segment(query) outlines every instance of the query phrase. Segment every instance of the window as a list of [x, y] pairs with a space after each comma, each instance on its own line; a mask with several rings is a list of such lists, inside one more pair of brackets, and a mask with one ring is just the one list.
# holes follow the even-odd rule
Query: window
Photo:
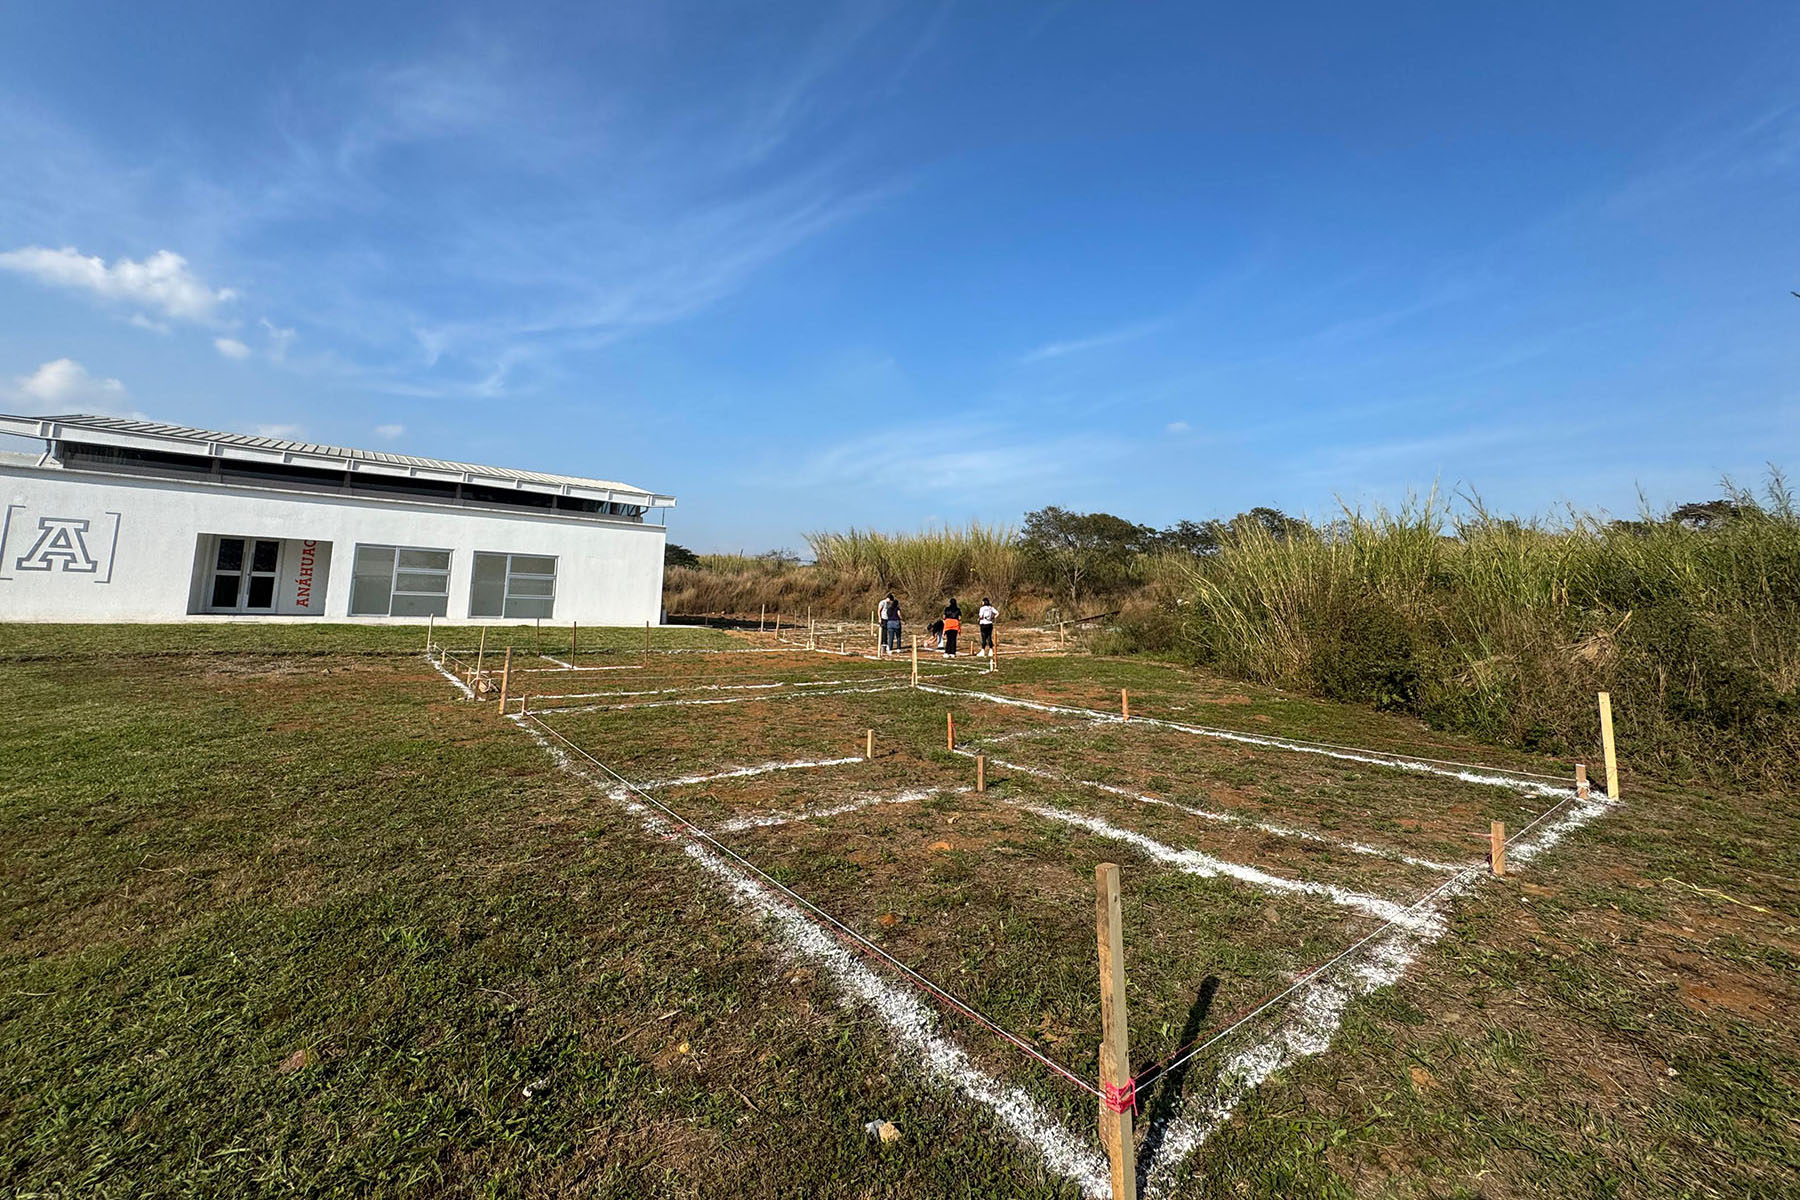
[[447, 616], [451, 551], [409, 547], [358, 545], [355, 552], [349, 613], [354, 616]]
[[271, 611], [274, 607], [281, 544], [279, 540], [221, 537], [217, 539], [211, 578], [208, 610], [242, 612]]
[[552, 616], [557, 561], [555, 557], [476, 552], [475, 556], [469, 615], [473, 618], [503, 617], [509, 619], [547, 618]]

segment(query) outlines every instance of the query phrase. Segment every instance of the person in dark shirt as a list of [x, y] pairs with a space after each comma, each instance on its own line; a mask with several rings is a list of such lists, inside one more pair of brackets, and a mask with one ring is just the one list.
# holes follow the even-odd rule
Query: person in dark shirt
[[879, 610], [880, 629], [881, 637], [880, 650], [883, 655], [890, 655], [900, 650], [902, 622], [900, 605], [894, 593], [890, 591], [882, 601]]
[[955, 658], [957, 651], [957, 639], [960, 628], [961, 609], [953, 595], [944, 608], [943, 629], [944, 657]]

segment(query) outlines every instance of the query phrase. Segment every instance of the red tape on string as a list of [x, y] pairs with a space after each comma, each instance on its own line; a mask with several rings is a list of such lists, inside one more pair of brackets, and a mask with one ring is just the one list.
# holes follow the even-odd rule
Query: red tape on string
[[1119, 1114], [1136, 1109], [1136, 1080], [1128, 1080], [1122, 1085], [1102, 1084], [1102, 1102], [1109, 1111]]

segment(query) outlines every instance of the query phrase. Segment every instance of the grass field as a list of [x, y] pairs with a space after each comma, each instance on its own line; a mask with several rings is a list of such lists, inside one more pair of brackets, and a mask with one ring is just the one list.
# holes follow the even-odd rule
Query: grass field
[[[1158, 665], [1076, 656], [1015, 659], [993, 674], [927, 659], [916, 691], [903, 664], [816, 653], [671, 654], [751, 644], [708, 630], [619, 631], [585, 630], [571, 671], [566, 631], [517, 630], [488, 632], [488, 650], [515, 645], [512, 691], [532, 694], [530, 719], [474, 704], [422, 655], [423, 629], [251, 625], [76, 628], [0, 626], [10, 717], [0, 734], [4, 951], [0, 963], [0, 1195], [1072, 1196], [1104, 1186], [1091, 1097], [992, 1032], [929, 1001], [888, 963], [850, 951], [778, 891], [788, 887], [1074, 1073], [1092, 1080], [1100, 1031], [1093, 934], [1093, 864], [1122, 864], [1134, 1067], [1229, 1028], [1223, 1039], [1147, 1088], [1138, 1120], [1146, 1192], [1161, 1196], [1785, 1196], [1800, 1190], [1800, 1048], [1791, 1016], [1800, 986], [1800, 820], [1782, 795], [1675, 788], [1626, 771], [1621, 804], [1564, 809], [1515, 844], [1516, 872], [1498, 881], [1480, 871], [1489, 819], [1519, 828], [1558, 802], [1550, 793], [1455, 776], [1534, 772], [1564, 779], [1571, 764], [1477, 745], [1406, 721]], [[1364, 760], [1402, 754], [1468, 765], [1421, 772]], [[1368, 950], [1331, 974], [1307, 973], [1371, 932]], [[1293, 994], [1239, 1026], [1233, 1020], [1298, 981]], [[884, 1118], [902, 1133], [884, 1146], [862, 1128]], [[473, 651], [471, 631], [439, 631], [439, 644]], [[989, 790], [974, 792], [973, 754], [986, 755]], [[1129, 688], [1134, 722], [1109, 720]]]

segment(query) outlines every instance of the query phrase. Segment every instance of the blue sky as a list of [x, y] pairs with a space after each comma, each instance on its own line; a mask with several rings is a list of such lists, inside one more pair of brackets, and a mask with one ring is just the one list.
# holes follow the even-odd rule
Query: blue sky
[[1800, 10], [1791, 4], [1191, 5], [1050, 3], [409, 5], [98, 5], [66, 0], [0, 9], [0, 409], [137, 411], [162, 420], [621, 479], [680, 496], [671, 536], [700, 549], [799, 547], [808, 528], [1017, 518], [1044, 503], [1109, 510], [1154, 525], [1268, 505], [1314, 514], [1399, 499], [1410, 488], [1474, 489], [1498, 508], [1539, 512], [1567, 502], [1620, 512], [1714, 494], [1721, 473], [1754, 482], [1769, 461], [1800, 467]]

